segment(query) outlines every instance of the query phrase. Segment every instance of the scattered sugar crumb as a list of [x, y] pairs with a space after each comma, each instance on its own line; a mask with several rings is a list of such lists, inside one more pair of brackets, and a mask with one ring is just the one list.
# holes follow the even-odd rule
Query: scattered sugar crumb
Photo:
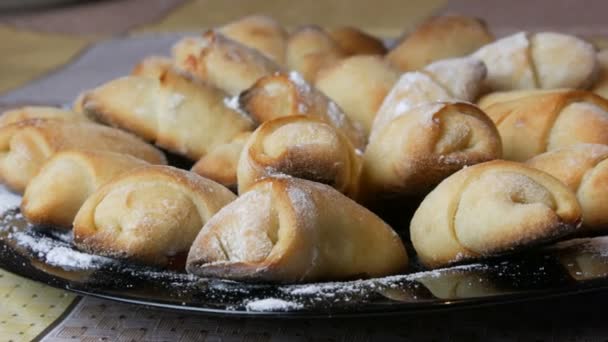
[[299, 303], [291, 301], [286, 301], [281, 299], [275, 298], [266, 298], [248, 302], [245, 307], [247, 311], [283, 311], [303, 309], [303, 305]]
[[301, 74], [295, 71], [291, 71], [289, 74], [289, 78], [297, 87], [299, 91], [304, 92], [310, 92], [311, 89], [309, 84], [305, 81]]
[[21, 201], [21, 196], [20, 196], [9, 191], [4, 185], [0, 185], [0, 216], [12, 209], [19, 208]]

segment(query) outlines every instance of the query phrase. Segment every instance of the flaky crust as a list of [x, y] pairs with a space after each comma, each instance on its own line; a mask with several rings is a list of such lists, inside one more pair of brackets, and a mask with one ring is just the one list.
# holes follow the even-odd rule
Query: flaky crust
[[165, 164], [166, 160], [164, 154], [135, 136], [120, 130], [88, 122], [72, 122], [49, 119], [30, 119], [6, 126], [0, 128], [0, 180], [14, 190], [22, 193], [29, 182], [38, 172], [43, 163], [51, 157], [56, 152], [69, 149], [98, 150], [128, 154], [155, 164]]
[[358, 188], [361, 165], [361, 158], [346, 136], [326, 123], [316, 118], [304, 116], [290, 116], [275, 119], [264, 123], [256, 129], [246, 143], [240, 157], [237, 170], [238, 189], [240, 194], [245, 192], [261, 179], [278, 175], [288, 175], [331, 185], [339, 191], [351, 197], [356, 195]]
[[443, 60], [433, 63], [420, 71], [408, 72], [403, 74], [384, 99], [374, 119], [370, 136], [370, 140], [374, 139], [376, 134], [389, 122], [394, 118], [406, 112], [419, 105], [437, 101], [474, 101], [481, 90], [480, 86], [486, 75], [485, 65], [480, 60], [468, 57]]
[[496, 160], [468, 167], [447, 178], [424, 199], [411, 221], [410, 236], [420, 261], [429, 268], [441, 267], [455, 262], [468, 261], [500, 254], [511, 253], [521, 248], [551, 241], [577, 231], [581, 221], [581, 209], [574, 194], [558, 180], [543, 172], [514, 162]]
[[221, 185], [190, 172], [167, 166], [144, 166], [122, 174], [97, 190], [87, 199], [78, 212], [74, 221], [74, 242], [77, 248], [94, 254], [127, 259], [142, 263], [162, 266], [167, 264], [171, 258], [187, 252], [202, 226], [218, 211], [224, 206], [235, 199], [235, 195]]
[[316, 76], [320, 69], [333, 64], [346, 57], [345, 53], [340, 47], [337, 42], [332, 39], [327, 32], [317, 26], [304, 26], [292, 32], [288, 39], [287, 48], [287, 65], [290, 70], [294, 70], [300, 73], [307, 82], [314, 82]]
[[70, 229], [77, 212], [86, 199], [98, 188], [116, 176], [127, 171], [148, 164], [144, 161], [129, 155], [112, 152], [72, 150], [57, 153], [45, 163], [38, 173], [29, 183], [24, 193], [21, 205], [21, 211], [28, 221], [39, 225], [62, 229]]
[[191, 171], [211, 180], [215, 181], [235, 191], [237, 190], [237, 167], [240, 155], [246, 142], [250, 136], [252, 132], [245, 132], [238, 135], [228, 143], [221, 144], [216, 146], [207, 154], [194, 164]]
[[608, 100], [587, 91], [577, 90], [533, 91], [526, 93], [520, 92], [512, 96], [504, 95], [505, 102], [498, 101], [485, 107], [486, 113], [492, 118], [500, 133], [503, 144], [503, 157], [510, 160], [523, 161], [547, 151], [579, 143], [587, 143], [608, 144]]
[[269, 16], [259, 15], [250, 15], [229, 23], [219, 28], [219, 32], [231, 39], [242, 44], [257, 50], [280, 65], [285, 65], [285, 57], [287, 41], [287, 32], [278, 22]]
[[608, 197], [608, 146], [595, 144], [579, 144], [541, 154], [527, 161], [527, 165], [551, 174], [569, 187], [575, 193], [583, 211], [583, 227], [589, 231], [599, 232], [608, 230], [608, 202], [604, 199]]
[[382, 40], [370, 35], [355, 27], [347, 26], [339, 27], [329, 30], [329, 35], [338, 45], [343, 52], [347, 55], [384, 55], [387, 50]]
[[320, 70], [315, 81], [315, 86], [338, 104], [352, 121], [361, 125], [365, 133], [369, 134], [375, 116], [384, 99], [399, 77], [399, 72], [378, 56], [353, 56], [342, 60], [329, 67]]
[[232, 95], [237, 95], [242, 91], [248, 88], [261, 77], [282, 70], [279, 65], [256, 50], [230, 39], [216, 31], [208, 31], [201, 37], [188, 37], [181, 40], [173, 46], [174, 63], [177, 67], [186, 72], [223, 90]]
[[303, 79], [299, 73], [293, 71], [288, 74], [280, 73], [264, 77], [259, 80], [250, 88], [240, 95], [239, 100], [241, 107], [258, 122], [262, 123], [280, 117], [296, 115], [305, 115], [318, 118], [333, 126], [347, 135], [356, 148], [364, 149], [366, 142], [366, 138], [360, 126], [353, 123], [336, 103]]
[[127, 76], [109, 82], [87, 93], [84, 100], [84, 108], [87, 115], [101, 122], [130, 131], [147, 140], [152, 141], [161, 147], [194, 160], [198, 160], [217, 145], [228, 142], [240, 133], [252, 130], [253, 124], [251, 120], [237, 109], [230, 108], [227, 104], [228, 94], [210, 85], [190, 79], [169, 66], [163, 65], [156, 65], [160, 70], [149, 66], [147, 74], [140, 76]]
[[397, 234], [384, 222], [368, 210], [326, 185], [293, 178], [269, 178], [258, 183], [249, 191], [224, 208], [205, 225], [194, 242], [188, 256], [187, 271], [204, 277], [219, 277], [236, 280], [282, 282], [288, 283], [384, 276], [404, 271], [408, 260], [405, 248]]
[[581, 39], [568, 35], [550, 32], [543, 32], [532, 34], [525, 32], [521, 32], [498, 40], [481, 48], [471, 55], [484, 61], [488, 69], [486, 84], [489, 90], [494, 91], [525, 89], [586, 88], [592, 84], [597, 76], [599, 67], [593, 46]]
[[59, 108], [43, 106], [26, 106], [22, 107], [4, 111], [0, 116], [0, 127], [26, 120], [31, 119], [50, 119], [66, 121], [87, 121], [86, 117], [80, 113], [74, 111], [59, 109]]
[[419, 25], [415, 31], [407, 36], [386, 55], [387, 60], [403, 71], [412, 71], [420, 69], [432, 62], [444, 59], [465, 56], [475, 51], [482, 46], [494, 41], [494, 37], [482, 20], [475, 18], [457, 15], [446, 15], [432, 18]]
[[410, 109], [390, 121], [381, 128], [370, 142], [364, 154], [364, 163], [361, 184], [361, 199], [366, 202], [383, 198], [416, 195], [424, 195], [445, 178], [465, 166], [500, 158], [502, 149], [499, 134], [489, 117], [474, 105], [460, 102], [429, 102]]

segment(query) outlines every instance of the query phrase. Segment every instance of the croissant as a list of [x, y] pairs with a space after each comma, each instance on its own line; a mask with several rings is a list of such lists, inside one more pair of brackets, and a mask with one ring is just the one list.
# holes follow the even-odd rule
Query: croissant
[[393, 68], [379, 56], [362, 56], [349, 57], [319, 71], [314, 85], [338, 104], [352, 121], [361, 125], [365, 134], [369, 134], [373, 120], [382, 102], [399, 77], [399, 72]]
[[405, 248], [397, 234], [377, 216], [327, 185], [294, 178], [268, 178], [257, 183], [247, 192], [225, 207], [204, 226], [190, 249], [186, 268], [188, 272], [205, 277], [219, 277], [237, 280], [284, 282], [306, 282], [384, 276], [404, 271], [407, 266], [408, 259]]
[[486, 74], [484, 63], [474, 58], [466, 57], [444, 60], [430, 64], [424, 70], [404, 73], [385, 98], [374, 119], [370, 136], [370, 140], [374, 139], [375, 135], [389, 122], [394, 118], [421, 104], [437, 101], [445, 101], [454, 100], [473, 101], [481, 90], [480, 86]]
[[66, 121], [87, 121], [86, 117], [80, 113], [72, 111], [52, 107], [38, 106], [26, 106], [24, 107], [17, 108], [3, 112], [0, 116], [0, 127], [26, 120], [31, 119], [52, 119]]
[[165, 164], [166, 160], [164, 154], [138, 138], [128, 133], [113, 128], [86, 122], [72, 122], [48, 119], [32, 119], [5, 126], [0, 128], [0, 177], [0, 181], [17, 192], [23, 192], [30, 180], [36, 175], [43, 164], [48, 159], [56, 152], [69, 149], [96, 150], [107, 151], [128, 154], [154, 164]]
[[36, 176], [31, 179], [25, 191], [21, 205], [21, 212], [31, 223], [65, 229], [71, 228], [72, 223], [77, 212], [86, 199], [98, 188], [114, 177], [129, 170], [146, 165], [144, 161], [129, 155], [112, 152], [100, 151], [86, 151], [75, 150], [58, 152], [44, 164]]
[[490, 119], [478, 108], [471, 104], [460, 102], [429, 102], [410, 109], [383, 126], [369, 143], [364, 154], [362, 177], [362, 195], [368, 199], [425, 194], [447, 177], [465, 166], [500, 158], [501, 154], [501, 142], [498, 132]]
[[595, 84], [593, 85], [592, 90], [595, 93], [605, 98], [608, 98], [608, 50], [603, 50], [597, 53], [597, 57], [600, 73], [599, 71], [599, 76]]
[[294, 70], [301, 74], [306, 81], [312, 83], [315, 79], [318, 72], [321, 68], [334, 64], [346, 56], [344, 52], [340, 47], [337, 42], [332, 39], [327, 32], [317, 26], [306, 26], [298, 29], [291, 34], [288, 40], [286, 53], [287, 57], [287, 65], [290, 70]]
[[279, 65], [256, 50], [234, 41], [215, 31], [208, 31], [201, 37], [187, 37], [175, 44], [173, 48], [174, 62], [177, 67], [186, 72], [223, 90], [232, 95], [237, 95], [242, 91], [248, 88], [261, 77], [282, 70]]
[[131, 71], [131, 75], [136, 76], [146, 76], [158, 79], [160, 79], [165, 72], [169, 69], [173, 67], [173, 62], [170, 58], [166, 57], [158, 56], [150, 56], [145, 58], [137, 64]]
[[284, 174], [300, 178], [312, 180], [330, 185], [348, 196], [353, 197], [357, 191], [361, 166], [361, 159], [350, 142], [345, 136], [328, 124], [312, 117], [300, 116], [290, 116], [275, 119], [264, 123], [257, 128], [245, 144], [238, 163], [237, 172], [238, 188], [240, 195], [248, 190], [253, 184], [261, 179], [279, 174]]
[[237, 42], [257, 50], [267, 57], [281, 65], [285, 65], [285, 56], [287, 41], [287, 32], [277, 21], [270, 17], [261, 15], [251, 15], [229, 23], [219, 28], [219, 32], [231, 39]]
[[589, 87], [595, 79], [599, 68], [593, 46], [583, 40], [576, 37], [558, 33], [546, 32], [533, 34], [521, 32], [498, 40], [481, 48], [471, 55], [484, 61], [488, 70], [486, 85], [489, 89], [494, 91], [524, 89], [585, 88]]
[[363, 149], [366, 143], [366, 137], [360, 126], [351, 122], [338, 105], [314, 87], [308, 83], [296, 72], [291, 72], [287, 75], [281, 73], [263, 77], [250, 88], [241, 94], [239, 98], [241, 107], [258, 122], [265, 122], [275, 118], [294, 115], [305, 115], [317, 117], [343, 132], [357, 148]]
[[347, 55], [384, 55], [387, 50], [382, 40], [370, 35], [355, 27], [344, 26], [333, 29], [328, 32], [330, 36], [338, 45], [343, 52]]
[[423, 23], [407, 36], [386, 55], [386, 59], [402, 71], [412, 71], [420, 69], [432, 62], [444, 59], [465, 56], [475, 51], [479, 48], [493, 41], [494, 37], [484, 22], [480, 19], [458, 15], [445, 15], [431, 18]]
[[494, 103], [485, 108], [486, 112], [495, 123], [500, 133], [503, 144], [503, 157], [510, 160], [523, 161], [544, 152], [579, 143], [589, 143], [608, 144], [608, 100], [587, 91], [575, 90], [562, 90], [558, 91], [531, 91], [527, 94], [520, 93], [514, 100]]
[[583, 227], [590, 231], [600, 231], [608, 229], [608, 203], [603, 199], [608, 198], [608, 153], [608, 146], [593, 144], [577, 144], [541, 154], [527, 161], [528, 166], [536, 168], [552, 175], [564, 183], [575, 193], [583, 211]]
[[410, 236], [421, 263], [430, 268], [441, 267], [455, 262], [468, 261], [500, 254], [510, 253], [527, 246], [548, 242], [577, 231], [581, 221], [581, 209], [574, 194], [558, 180], [543, 172], [514, 162], [497, 160], [476, 165], [460, 170], [444, 180], [425, 198], [415, 213], [410, 225]]
[[74, 242], [77, 248], [87, 252], [100, 255], [127, 259], [146, 264], [164, 266], [175, 262], [186, 253], [203, 225], [224, 206], [235, 199], [235, 195], [223, 186], [193, 173], [168, 166], [144, 166], [120, 175], [94, 192], [84, 203], [74, 219]]
[[86, 114], [98, 121], [127, 130], [166, 149], [194, 160], [198, 160], [215, 146], [229, 141], [238, 134], [252, 129], [251, 119], [242, 113], [228, 106], [226, 93], [207, 84], [190, 79], [170, 68], [165, 68], [159, 77], [151, 77], [153, 73], [142, 76], [128, 76], [111, 81], [87, 93], [84, 100], [84, 107]]
[[208, 154], [203, 157], [192, 167], [191, 171], [211, 180], [215, 181], [233, 190], [237, 190], [237, 169], [238, 161], [246, 141], [250, 136], [251, 132], [245, 132], [238, 135], [229, 142], [215, 146]]

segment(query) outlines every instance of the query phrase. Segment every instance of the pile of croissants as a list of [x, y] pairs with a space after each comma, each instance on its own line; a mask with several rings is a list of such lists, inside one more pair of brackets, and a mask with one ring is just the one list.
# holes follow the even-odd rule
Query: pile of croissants
[[[175, 43], [171, 57], [148, 56], [127, 75], [79, 94], [71, 110], [47, 107], [24, 107], [7, 111], [0, 118], [0, 180], [13, 191], [23, 193], [21, 211], [28, 221], [44, 229], [73, 230], [75, 247], [86, 252], [161, 267], [176, 267], [196, 275], [246, 281], [291, 283], [377, 277], [408, 272], [408, 254], [401, 237], [370, 208], [418, 202], [407, 233], [419, 263], [430, 269], [512, 253], [576, 236], [608, 232], [608, 99], [608, 55], [580, 37], [551, 32], [519, 33], [496, 40], [481, 20], [455, 14], [431, 18], [387, 50], [382, 41], [351, 26], [329, 30], [310, 25], [288, 32], [274, 19], [256, 14]], [[196, 162], [190, 171], [168, 166], [165, 154], [153, 145]]]

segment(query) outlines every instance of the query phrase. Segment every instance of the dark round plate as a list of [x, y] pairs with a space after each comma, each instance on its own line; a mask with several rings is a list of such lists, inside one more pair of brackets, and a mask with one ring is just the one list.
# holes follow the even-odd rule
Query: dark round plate
[[60, 288], [79, 293], [125, 302], [186, 311], [215, 314], [290, 317], [334, 317], [402, 314], [427, 310], [448, 309], [534, 299], [608, 289], [608, 237], [573, 240], [525, 254], [432, 271], [420, 271], [406, 275], [358, 281], [294, 285], [247, 284], [215, 279], [204, 279], [181, 273], [145, 267], [82, 253], [72, 249], [69, 234], [49, 234], [27, 224], [16, 208], [4, 213], [0, 221], [0, 266], [19, 275]]

